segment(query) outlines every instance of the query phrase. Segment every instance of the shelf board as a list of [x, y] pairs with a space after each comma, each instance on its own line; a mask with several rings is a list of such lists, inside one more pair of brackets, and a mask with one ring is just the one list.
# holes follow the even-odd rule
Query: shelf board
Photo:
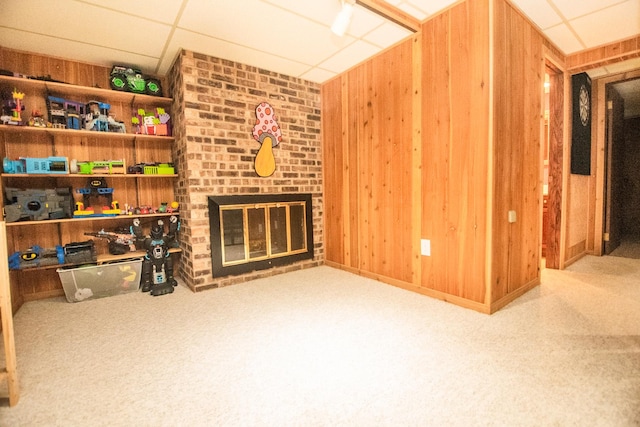
[[48, 224], [85, 221], [85, 222], [98, 221], [116, 221], [131, 218], [152, 218], [169, 217], [173, 215], [179, 216], [179, 212], [175, 212], [171, 213], [159, 213], [151, 214], [129, 215], [108, 216], [98, 217], [76, 218], [55, 219], [31, 221], [21, 221], [6, 223], [6, 227], [15, 227]]
[[42, 90], [55, 94], [74, 95], [80, 96], [84, 98], [89, 97], [94, 97], [97, 101], [114, 102], [128, 102], [132, 104], [145, 104], [163, 106], [171, 106], [172, 98], [154, 96], [150, 95], [92, 87], [83, 86], [33, 79], [4, 76], [0, 76], [0, 83], [4, 83], [19, 91], [23, 91], [26, 88], [30, 88]]
[[[73, 264], [69, 263], [61, 264], [54, 264], [36, 267], [32, 267], [21, 269], [11, 269], [11, 271], [22, 272], [29, 272], [62, 268], [70, 268], [85, 265], [91, 265], [95, 264], [99, 265], [119, 261], [131, 259], [142, 258], [146, 255], [146, 251], [142, 251], [140, 250], [118, 255], [107, 254], [97, 255], [97, 261], [88, 263], [83, 263]], [[177, 248], [171, 248], [168, 253], [181, 253], [183, 249]]]
[[42, 133], [53, 136], [77, 136], [91, 138], [101, 138], [117, 140], [146, 141], [161, 141], [171, 143], [175, 140], [172, 136], [162, 136], [130, 133], [104, 132], [84, 130], [64, 129], [27, 126], [3, 125], [0, 125], [0, 131], [12, 133], [33, 133], [35, 134]]
[[2, 173], [0, 176], [3, 178], [72, 178], [92, 178], [96, 177], [115, 178], [126, 178], [130, 179], [145, 178], [175, 178], [179, 176], [176, 174], [63, 174], [59, 173], [43, 174], [22, 174]]

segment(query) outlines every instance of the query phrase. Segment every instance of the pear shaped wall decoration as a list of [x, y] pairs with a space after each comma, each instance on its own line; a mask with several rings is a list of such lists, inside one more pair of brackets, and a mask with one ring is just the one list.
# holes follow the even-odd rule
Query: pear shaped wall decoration
[[254, 163], [255, 170], [258, 175], [262, 177], [266, 177], [270, 176], [275, 172], [276, 166], [273, 150], [282, 140], [282, 133], [280, 127], [277, 122], [277, 118], [273, 109], [269, 103], [263, 102], [255, 108], [256, 122], [252, 133], [255, 140], [260, 142], [261, 146], [256, 156]]

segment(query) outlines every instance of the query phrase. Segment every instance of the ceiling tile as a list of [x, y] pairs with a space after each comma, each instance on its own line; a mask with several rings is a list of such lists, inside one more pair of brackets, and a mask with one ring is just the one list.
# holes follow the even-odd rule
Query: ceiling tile
[[620, 3], [621, 0], [578, 0], [580, 1], [572, 0], [552, 0], [553, 3], [563, 15], [566, 19], [570, 20], [577, 17], [592, 13], [610, 6]]
[[[60, 25], [69, 21], [69, 10], [73, 10], [78, 7], [76, 2], [68, 0], [59, 0], [55, 2], [46, 2], [34, 0], [22, 0], [19, 8], [4, 8], [0, 17], [0, 26], [23, 29], [28, 32], [55, 37], [65, 40], [76, 40], [78, 44], [84, 43], [88, 46], [100, 46], [107, 49], [115, 49], [150, 56], [159, 57], [170, 31], [170, 26], [153, 22], [87, 4], [83, 4], [84, 11], [81, 19], [73, 19], [73, 25]], [[143, 35], [145, 40], [153, 40], [153, 43], [136, 42], [136, 35]], [[31, 13], [25, 13], [25, 9]]]
[[330, 26], [341, 8], [340, 0], [305, 1], [295, 0], [259, 0], [265, 3], [291, 12], [307, 19], [321, 23]]
[[409, 3], [402, 3], [397, 7], [401, 10], [407, 13], [412, 16], [416, 17], [419, 21], [424, 21], [429, 15], [429, 13], [422, 10]]
[[429, 14], [433, 14], [442, 10], [457, 2], [459, 0], [405, 0], [405, 2], [411, 4], [421, 10]]
[[560, 50], [566, 54], [568, 54], [586, 49], [565, 24], [561, 24], [547, 29], [543, 31], [547, 37], [554, 41], [554, 43]]
[[173, 52], [164, 58], [160, 66], [159, 73], [164, 74], [169, 70], [177, 54], [183, 48], [195, 52], [245, 64], [296, 77], [309, 70], [310, 66], [278, 56], [247, 47], [241, 46], [222, 40], [199, 34], [195, 34], [184, 30], [178, 29], [175, 33], [168, 48], [168, 52]]
[[[157, 58], [141, 55], [137, 53], [124, 51], [86, 44], [68, 40], [64, 40], [0, 27], [0, 40], [3, 40], [3, 46], [12, 49], [32, 52], [55, 57], [76, 59], [80, 57], [82, 62], [109, 67], [116, 65], [126, 65], [138, 67], [143, 73], [152, 74], [157, 74], [155, 69]], [[26, 73], [26, 71], [16, 70], [11, 71]], [[74, 56], [70, 56], [69, 52], [74, 52]]]
[[299, 77], [309, 81], [321, 83], [326, 81], [336, 76], [338, 73], [331, 72], [317, 68], [313, 68]]
[[365, 36], [363, 39], [382, 48], [388, 47], [412, 35], [413, 33], [406, 29], [392, 23], [385, 23]]
[[89, 3], [99, 7], [142, 18], [168, 24], [173, 24], [176, 16], [180, 10], [181, 4], [184, 0], [136, 0], [133, 7], [131, 0], [111, 0], [107, 1], [101, 0], [80, 0], [84, 3]]
[[605, 67], [609, 73], [621, 73], [633, 70], [640, 69], [640, 58], [634, 58], [629, 60], [608, 65]]
[[383, 24], [386, 21], [378, 15], [360, 6], [356, 6], [354, 9], [352, 21], [347, 30], [347, 34], [357, 37], [361, 37]]
[[[249, 50], [262, 51], [266, 55], [272, 55], [278, 58], [295, 58], [295, 62], [311, 65], [315, 64], [329, 57], [337, 50], [349, 43], [347, 39], [334, 37], [327, 27], [266, 3], [247, 0], [237, 0], [233, 2], [224, 2], [223, 11], [218, 6], [218, 2], [213, 3], [208, 0], [190, 0], [179, 24], [180, 28], [190, 28], [196, 33], [210, 36], [220, 41], [224, 41], [240, 50]], [[217, 20], [213, 24], [209, 18], [215, 13], [222, 13], [229, 18]], [[253, 10], [250, 15], [245, 12], [250, 6]], [[305, 35], [296, 37], [291, 35]]]
[[640, 0], [629, 0], [627, 1], [591, 14], [570, 21], [570, 24], [588, 48], [594, 47], [630, 37], [640, 33]]
[[339, 52], [332, 57], [318, 65], [319, 67], [330, 71], [339, 73], [359, 63], [378, 52], [380, 49], [369, 43], [362, 41], [357, 41]]
[[546, 0], [512, 0], [512, 3], [534, 22], [537, 26], [543, 30], [561, 23], [562, 19], [550, 5]]
[[588, 70], [587, 73], [589, 77], [593, 79], [609, 74], [609, 73], [605, 67], [599, 67], [599, 68]]

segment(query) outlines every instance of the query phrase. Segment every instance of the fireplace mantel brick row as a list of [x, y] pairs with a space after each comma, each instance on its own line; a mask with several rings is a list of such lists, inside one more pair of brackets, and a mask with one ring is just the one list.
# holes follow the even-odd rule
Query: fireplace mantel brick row
[[[231, 285], [286, 272], [319, 265], [324, 262], [322, 177], [320, 124], [320, 86], [315, 83], [250, 66], [189, 51], [182, 51], [169, 73], [170, 93], [174, 100], [172, 111], [181, 111], [172, 120], [175, 139], [174, 160], [179, 176], [176, 198], [181, 207], [181, 243], [182, 253], [179, 273], [185, 284], [195, 291]], [[234, 276], [213, 278], [207, 196], [254, 194], [276, 194], [280, 193], [312, 193], [314, 246], [314, 257], [310, 260], [300, 261], [293, 264]], [[273, 151], [276, 159], [276, 171], [271, 177], [259, 178], [254, 169], [254, 159], [261, 145], [251, 137], [255, 121], [255, 107], [262, 102], [268, 102], [273, 106], [282, 130], [283, 140]]]

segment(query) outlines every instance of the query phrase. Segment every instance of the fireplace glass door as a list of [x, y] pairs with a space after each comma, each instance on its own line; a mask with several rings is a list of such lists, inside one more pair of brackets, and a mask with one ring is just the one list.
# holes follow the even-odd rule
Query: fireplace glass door
[[267, 203], [244, 205], [226, 205], [220, 206], [220, 231], [223, 266], [226, 266], [302, 253], [307, 251], [306, 238], [307, 233], [306, 208], [306, 202], [282, 202], [278, 203]]

